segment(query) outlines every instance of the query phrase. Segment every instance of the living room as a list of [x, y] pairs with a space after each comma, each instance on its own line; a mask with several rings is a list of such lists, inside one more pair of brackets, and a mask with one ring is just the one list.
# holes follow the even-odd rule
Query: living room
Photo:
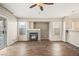
[[[26, 55], [25, 56], [29, 55], [36, 56], [52, 56], [56, 55], [57, 56], [61, 56], [65, 55], [67, 56], [74, 55], [78, 56], [79, 54], [79, 39], [78, 41], [79, 37], [78, 38], [79, 34], [79, 10], [78, 12], [79, 8], [78, 9], [79, 4], [77, 3], [0, 3], [0, 29], [1, 27], [0, 34], [1, 41], [0, 44], [1, 44], [0, 49], [1, 49], [0, 51], [0, 55], [9, 55], [18, 56], [22, 55], [22, 56]], [[16, 51], [16, 53], [13, 52]]]

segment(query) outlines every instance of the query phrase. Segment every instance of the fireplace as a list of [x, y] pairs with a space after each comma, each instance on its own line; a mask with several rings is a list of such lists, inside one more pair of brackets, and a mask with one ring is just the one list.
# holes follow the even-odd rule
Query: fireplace
[[40, 29], [28, 29], [27, 32], [27, 37], [28, 41], [39, 41], [40, 39]]
[[29, 37], [30, 40], [33, 41], [37, 41], [38, 39], [38, 33], [34, 33], [36, 32], [32, 33], [29, 33], [30, 36]]

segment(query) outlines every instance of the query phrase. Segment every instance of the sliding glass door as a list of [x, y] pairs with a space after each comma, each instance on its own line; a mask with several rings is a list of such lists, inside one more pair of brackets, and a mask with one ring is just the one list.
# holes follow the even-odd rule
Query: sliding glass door
[[6, 19], [2, 17], [0, 17], [0, 49], [4, 48], [7, 44], [7, 38], [6, 25]]

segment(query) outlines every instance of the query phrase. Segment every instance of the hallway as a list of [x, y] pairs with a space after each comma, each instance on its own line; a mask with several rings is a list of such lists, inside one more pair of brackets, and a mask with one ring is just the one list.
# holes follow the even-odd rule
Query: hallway
[[17, 42], [12, 45], [8, 47], [3, 49], [4, 50], [0, 50], [0, 55], [5, 56], [79, 56], [79, 50], [78, 50], [70, 44], [63, 42], [56, 42], [44, 41], [40, 41], [38, 42], [34, 41], [30, 41], [28, 42]]

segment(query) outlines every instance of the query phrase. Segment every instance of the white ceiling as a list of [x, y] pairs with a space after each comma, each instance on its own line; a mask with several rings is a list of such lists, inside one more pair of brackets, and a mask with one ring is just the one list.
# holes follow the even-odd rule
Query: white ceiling
[[[25, 18], [29, 17], [30, 18], [55, 18], [59, 17], [57, 18], [61, 17], [68, 16], [75, 13], [79, 11], [79, 3], [56, 3], [53, 5], [44, 5], [43, 8], [44, 6], [44, 11], [42, 11], [38, 8], [40, 7], [35, 7], [31, 9], [32, 8], [28, 8], [32, 5], [34, 4], [32, 3], [3, 3], [2, 5], [13, 13], [15, 16]], [[77, 17], [79, 17], [78, 15]]]

